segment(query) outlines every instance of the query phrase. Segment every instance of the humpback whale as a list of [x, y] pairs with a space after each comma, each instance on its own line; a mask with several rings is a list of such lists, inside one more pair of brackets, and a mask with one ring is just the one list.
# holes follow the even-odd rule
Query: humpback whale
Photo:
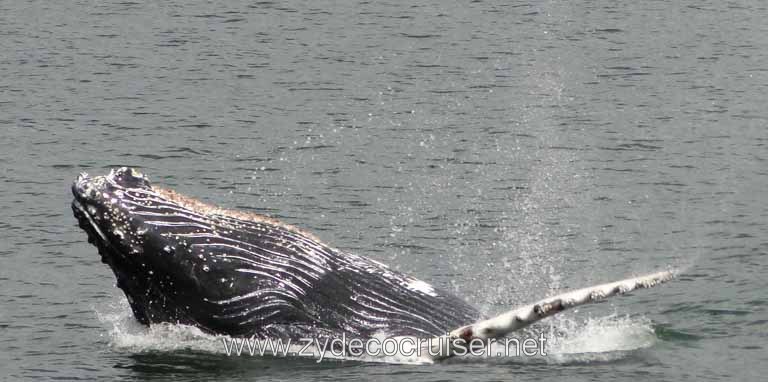
[[334, 248], [306, 231], [265, 216], [217, 207], [152, 184], [145, 175], [135, 169], [122, 167], [102, 176], [79, 175], [72, 185], [74, 215], [105, 263], [111, 268], [137, 320], [143, 324], [175, 323], [195, 326], [208, 333], [263, 338], [357, 337], [368, 338], [381, 334], [431, 339], [431, 347], [449, 346], [440, 358], [451, 356], [449, 339], [469, 340], [498, 338], [568, 308], [638, 289], [650, 287], [673, 278], [673, 272], [665, 271], [583, 289], [547, 298], [491, 318], [481, 317], [479, 311], [457, 297], [426, 282], [394, 270], [374, 260]]

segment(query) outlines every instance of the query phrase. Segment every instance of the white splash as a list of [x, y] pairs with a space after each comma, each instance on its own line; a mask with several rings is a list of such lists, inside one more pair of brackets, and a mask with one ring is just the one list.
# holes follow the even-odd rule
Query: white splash
[[631, 352], [653, 346], [658, 341], [650, 320], [644, 317], [636, 317], [612, 315], [587, 319], [579, 322], [564, 318], [554, 320], [550, 328], [547, 361], [553, 363], [608, 361], [624, 358]]
[[[220, 355], [224, 357], [228, 357], [222, 341], [233, 340], [228, 336], [206, 334], [194, 326], [171, 324], [157, 324], [147, 327], [135, 320], [127, 300], [121, 296], [116, 296], [108, 303], [94, 308], [100, 322], [105, 326], [106, 332], [101, 335], [107, 337], [109, 347], [118, 352], [136, 353], [185, 351], [189, 350]], [[414, 356], [395, 355], [385, 356], [340, 357], [327, 352], [323, 353], [322, 362], [329, 362], [351, 360], [362, 362], [400, 364], [420, 364], [431, 363], [424, 359]], [[287, 352], [295, 354], [307, 353], [317, 355], [314, 357], [304, 357], [319, 361], [320, 350], [314, 346], [304, 350], [303, 344], [293, 344], [288, 347]], [[385, 333], [380, 333], [374, 337], [382, 341], [389, 336]], [[251, 357], [245, 349], [240, 357]]]
[[167, 352], [181, 350], [194, 350], [206, 352], [221, 352], [221, 341], [217, 340], [219, 336], [208, 335], [195, 327], [183, 325], [163, 324], [146, 327], [135, 320], [127, 301], [123, 298], [118, 298], [107, 305], [96, 307], [96, 313], [99, 321], [106, 326], [109, 346], [118, 351], [125, 351], [133, 353], [139, 353], [153, 351]]
[[[521, 338], [539, 338], [542, 332], [546, 338], [546, 356], [485, 356], [481, 357], [465, 356], [448, 360], [448, 362], [516, 363], [541, 362], [553, 364], [603, 362], [626, 358], [633, 351], [653, 346], [657, 341], [649, 319], [625, 316], [621, 317], [616, 314], [579, 321], [558, 317], [551, 321], [550, 326], [521, 333]], [[170, 352], [182, 350], [190, 350], [226, 356], [221, 339], [231, 339], [227, 336], [210, 335], [194, 327], [183, 325], [164, 324], [145, 327], [134, 319], [128, 303], [124, 298], [116, 296], [112, 302], [96, 308], [98, 318], [105, 327], [109, 345], [114, 351], [134, 353], [155, 352]], [[425, 359], [414, 356], [396, 355], [389, 356], [339, 357], [326, 353], [322, 362], [331, 362], [342, 360], [351, 360], [375, 363], [406, 364], [425, 364]], [[301, 350], [302, 345], [292, 345], [290, 351], [297, 353]], [[387, 338], [386, 332], [375, 336], [381, 341]], [[309, 349], [316, 354], [321, 353], [315, 349]], [[492, 350], [498, 355], [503, 351]]]

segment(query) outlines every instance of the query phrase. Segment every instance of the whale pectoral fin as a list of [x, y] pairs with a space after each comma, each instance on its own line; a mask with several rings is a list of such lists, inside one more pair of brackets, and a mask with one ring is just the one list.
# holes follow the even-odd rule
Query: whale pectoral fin
[[663, 271], [642, 276], [585, 288], [549, 297], [532, 304], [522, 306], [492, 318], [458, 328], [445, 335], [432, 338], [427, 343], [428, 351], [422, 351], [422, 355], [433, 361], [453, 357], [457, 341], [466, 343], [475, 339], [483, 341], [502, 337], [509, 333], [522, 329], [536, 322], [565, 310], [581, 305], [602, 300], [606, 298], [627, 293], [637, 289], [649, 288], [673, 279], [677, 273], [673, 271]]

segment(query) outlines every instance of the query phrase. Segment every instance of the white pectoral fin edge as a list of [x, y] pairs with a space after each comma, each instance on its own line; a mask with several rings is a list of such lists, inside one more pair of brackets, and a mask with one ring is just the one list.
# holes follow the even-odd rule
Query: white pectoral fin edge
[[639, 289], [650, 288], [672, 279], [676, 276], [676, 271], [663, 271], [659, 272], [576, 290], [546, 298], [534, 303], [517, 308], [489, 319], [484, 320], [458, 328], [445, 335], [432, 338], [428, 343], [431, 351], [425, 353], [432, 360], [439, 360], [453, 356], [452, 349], [456, 340], [471, 341], [475, 339], [486, 340], [502, 337], [511, 332], [524, 328], [538, 321], [570, 308], [602, 300], [612, 296], [621, 295]]

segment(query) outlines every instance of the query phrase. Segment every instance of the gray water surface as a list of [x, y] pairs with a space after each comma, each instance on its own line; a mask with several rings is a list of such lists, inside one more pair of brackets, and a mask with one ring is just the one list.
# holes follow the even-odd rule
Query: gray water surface
[[[410, 380], [762, 380], [766, 373], [768, 239], [768, 11], [764, 1], [699, 1], [453, 2], [227, 2], [0, 1], [0, 315], [0, 374], [7, 379], [201, 380]], [[233, 358], [194, 349], [165, 350], [158, 344], [126, 346], [108, 316], [125, 305], [111, 273], [71, 217], [69, 185], [80, 170], [99, 175], [119, 165], [138, 166], [155, 182], [216, 204], [268, 214], [315, 233], [339, 248], [373, 258], [456, 293], [490, 314], [563, 290], [677, 266], [685, 270], [677, 282], [570, 313], [550, 324], [557, 331], [568, 321], [584, 327], [586, 318], [623, 317], [652, 331], [652, 344], [595, 356], [542, 360], [460, 360], [429, 366], [260, 358]]]

